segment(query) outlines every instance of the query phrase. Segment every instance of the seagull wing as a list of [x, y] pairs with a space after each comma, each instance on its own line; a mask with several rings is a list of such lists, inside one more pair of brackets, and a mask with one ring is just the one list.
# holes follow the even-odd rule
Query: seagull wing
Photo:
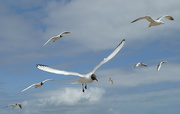
[[171, 16], [165, 15], [160, 17], [156, 20], [162, 20], [160, 19], [165, 18], [169, 20], [173, 20], [175, 19]]
[[82, 77], [84, 77], [84, 75], [74, 72], [71, 72], [60, 70], [55, 69], [50, 67], [46, 65], [37, 64], [37, 66], [36, 67], [41, 70], [52, 73], [59, 74], [68, 75], [72, 75]]
[[21, 91], [22, 92], [23, 92], [28, 89], [37, 84], [33, 84], [29, 86]]
[[43, 46], [44, 46], [54, 38], [55, 37], [51, 37]]
[[68, 34], [72, 32], [65, 31], [63, 32], [59, 35]]
[[134, 68], [138, 66], [138, 64], [139, 63], [135, 64], [132, 68]]
[[161, 67], [161, 63], [160, 62], [157, 66], [157, 71], [159, 71]]
[[104, 60], [97, 65], [89, 74], [89, 75], [94, 73], [98, 68], [110, 60], [120, 51], [123, 46], [125, 42], [125, 40], [124, 38], [121, 42], [111, 54], [106, 58], [104, 58]]
[[112, 85], [113, 84], [113, 80], [111, 80]]
[[146, 17], [141, 17], [137, 19], [136, 19], [130, 23], [132, 23], [143, 19], [145, 19], [150, 22], [154, 22], [154, 20], [149, 16], [144, 16]]
[[20, 104], [17, 105], [22, 109], [22, 105]]
[[10, 106], [6, 106], [2, 109], [9, 107]]
[[47, 79], [43, 81], [41, 82], [43, 83], [47, 81], [56, 81], [53, 79]]
[[147, 65], [143, 63], [141, 63], [141, 66], [146, 66], [147, 68]]

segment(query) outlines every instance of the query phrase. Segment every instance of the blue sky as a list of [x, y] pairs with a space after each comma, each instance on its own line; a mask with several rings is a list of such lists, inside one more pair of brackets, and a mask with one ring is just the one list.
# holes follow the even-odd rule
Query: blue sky
[[[115, 114], [180, 114], [179, 104], [180, 97], [180, 52], [179, 47], [180, 43], [179, 26], [180, 15], [179, 0], [164, 1], [162, 0], [138, 0], [134, 1], [126, 0], [51, 0], [34, 0], [28, 1], [18, 0], [14, 1], [8, 0], [0, 0], [0, 13], [1, 17], [0, 26], [0, 54], [1, 67], [0, 76], [0, 105], [2, 108], [10, 104], [21, 103], [23, 107], [22, 111], [18, 108], [12, 109], [10, 107], [0, 110], [1, 114], [13, 113], [14, 114], [50, 114], [48, 113], [56, 114], [60, 113], [67, 114], [78, 114], [83, 113], [90, 114], [92, 113]], [[99, 68], [95, 73], [99, 81], [88, 84], [88, 90], [84, 93], [81, 92], [81, 84], [74, 85], [70, 83], [77, 81], [78, 77], [72, 76], [67, 76], [54, 74], [42, 71], [36, 68], [36, 64], [45, 64], [57, 69], [76, 72], [84, 74], [90, 71], [114, 50], [116, 46], [120, 43], [122, 39], [126, 39], [126, 43], [120, 52], [111, 60]], [[163, 15], [173, 15], [174, 21], [163, 19], [165, 25], [147, 28], [149, 23], [144, 19], [135, 23], [129, 23], [133, 20], [146, 15], [150, 15], [155, 19]], [[20, 91], [31, 84], [40, 82], [48, 78], [58, 80], [53, 82], [46, 82], [43, 87], [36, 89], [32, 88], [24, 92], [19, 94]], [[63, 31], [71, 31], [72, 33], [66, 35], [61, 39], [54, 43], [50, 42], [44, 48], [43, 45], [50, 37], [57, 35]], [[148, 64], [147, 68], [141, 67], [134, 69], [131, 67], [138, 62], [142, 62]], [[169, 62], [163, 64], [159, 72], [156, 71], [156, 65], [160, 62], [165, 60]], [[114, 81], [113, 85], [107, 80], [109, 75]]]

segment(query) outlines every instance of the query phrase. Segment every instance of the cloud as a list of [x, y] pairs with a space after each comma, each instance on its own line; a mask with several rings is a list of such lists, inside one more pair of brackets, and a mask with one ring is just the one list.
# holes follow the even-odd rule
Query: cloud
[[[33, 100], [27, 100], [22, 102], [23, 107], [25, 112], [31, 112], [32, 114], [31, 110], [32, 110], [36, 111], [32, 113], [38, 112], [42, 112], [40, 110], [42, 109], [51, 110], [51, 108], [55, 110], [57, 110], [52, 107], [75, 107], [78, 105], [90, 105], [90, 106], [94, 104], [95, 103], [99, 102], [105, 93], [105, 90], [100, 88], [94, 87], [92, 88], [88, 88], [88, 90], [84, 93], [80, 91], [82, 90], [75, 88], [68, 88], [60, 89], [53, 91], [48, 91], [34, 94], [34, 97], [37, 97]], [[62, 108], [61, 110], [63, 110]]]
[[[142, 42], [146, 42], [154, 38], [148, 39], [147, 37], [152, 34], [156, 32], [157, 28], [163, 28], [161, 27], [148, 28], [148, 22], [144, 21], [137, 23], [129, 23], [136, 18], [140, 16], [151, 15], [156, 14], [152, 17], [158, 17], [165, 14], [161, 14], [167, 11], [171, 11], [170, 14], [177, 11], [177, 9], [172, 7], [162, 6], [145, 1], [140, 0], [135, 2], [130, 2], [128, 3], [124, 1], [115, 1], [111, 2], [107, 1], [103, 2], [92, 1], [90, 2], [78, 0], [76, 1], [72, 1], [61, 7], [57, 7], [63, 2], [52, 2], [45, 8], [48, 14], [47, 18], [44, 19], [44, 23], [52, 27], [47, 27], [47, 31], [51, 31], [51, 33], [58, 33], [60, 28], [64, 27], [64, 29], [68, 29], [72, 31], [72, 37], [74, 38], [68, 40], [74, 41], [84, 47], [90, 50], [99, 50], [113, 48], [114, 42], [118, 42], [122, 39], [125, 38], [132, 41], [147, 38]], [[165, 31], [169, 28], [166, 25], [166, 29], [162, 29]], [[136, 7], [127, 9], [126, 6], [131, 7]], [[169, 23], [173, 24], [172, 20], [167, 22]], [[157, 37], [161, 33], [156, 33]], [[160, 8], [166, 10], [161, 11]], [[125, 8], [127, 10], [121, 10]], [[139, 14], [135, 13], [133, 12], [138, 12]], [[148, 13], [145, 11], [149, 11]], [[173, 4], [173, 2], [170, 3]]]
[[[132, 24], [130, 22], [136, 18], [140, 16], [147, 15], [145, 11], [151, 11], [147, 14], [155, 15], [153, 17], [158, 17], [161, 13], [168, 12], [171, 14], [175, 14], [176, 18], [178, 18], [176, 6], [176, 2], [169, 2], [171, 7], [167, 7], [166, 5], [159, 6], [159, 5], [140, 0], [135, 2], [117, 1], [110, 2], [109, 0], [103, 2], [97, 1], [93, 1], [89, 2], [87, 1], [78, 0], [74, 1], [46, 1], [46, 3], [36, 2], [21, 2], [21, 4], [12, 3], [8, 2], [4, 4], [0, 25], [4, 28], [0, 32], [2, 39], [0, 45], [5, 48], [0, 49], [6, 57], [3, 58], [4, 63], [11, 63], [24, 61], [27, 62], [37, 60], [47, 59], [50, 57], [59, 57], [73, 55], [77, 56], [88, 51], [98, 51], [112, 49], [123, 39], [127, 39], [128, 47], [138, 47], [139, 49], [149, 41], [151, 42], [161, 35], [161, 32], [157, 31], [157, 29], [161, 28], [166, 34], [170, 27], [177, 29], [179, 28], [174, 22], [166, 20], [168, 24], [163, 27], [147, 28], [148, 22], [144, 21]], [[67, 35], [62, 40], [55, 43], [51, 43], [45, 47], [41, 47], [49, 38], [60, 33], [65, 30], [73, 32], [69, 35]], [[12, 10], [17, 10], [16, 7], [21, 7], [18, 9], [25, 9], [23, 13], [21, 12], [12, 12]], [[146, 42], [140, 46], [135, 45], [141, 40], [141, 42]], [[154, 13], [156, 9], [159, 13]], [[155, 32], [156, 37], [152, 36]], [[7, 7], [12, 5], [15, 7]], [[163, 12], [159, 9], [164, 9]], [[138, 12], [139, 14], [134, 13], [132, 12]]]

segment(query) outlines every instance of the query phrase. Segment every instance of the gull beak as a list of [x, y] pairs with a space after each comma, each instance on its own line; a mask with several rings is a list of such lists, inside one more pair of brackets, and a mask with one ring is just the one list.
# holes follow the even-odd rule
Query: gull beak
[[96, 78], [95, 80], [98, 82], [98, 80]]

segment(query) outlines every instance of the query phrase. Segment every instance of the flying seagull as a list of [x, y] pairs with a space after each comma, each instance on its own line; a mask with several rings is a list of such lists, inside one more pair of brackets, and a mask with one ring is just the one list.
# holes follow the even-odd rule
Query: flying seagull
[[64, 34], [68, 34], [72, 32], [68, 32], [66, 31], [64, 32], [63, 32], [60, 34], [56, 36], [50, 38], [43, 46], [44, 46], [49, 42], [52, 40], [54, 41], [52, 42], [54, 42], [64, 36], [62, 35]]
[[157, 20], [153, 19], [152, 18], [151, 16], [147, 16], [141, 17], [131, 22], [132, 23], [142, 19], [145, 19], [150, 22], [149, 27], [153, 26], [157, 26], [162, 24], [166, 24], [160, 20], [164, 18], [165, 18], [169, 20], [174, 20], [172, 16], [165, 15], [163, 16], [162, 16], [156, 19]]
[[11, 106], [11, 108], [15, 108], [16, 106], [20, 106], [18, 107], [22, 109], [22, 105], [20, 104], [16, 104], [18, 103], [14, 104], [11, 104], [3, 108], [8, 108], [6, 107]]
[[143, 66], [147, 67], [147, 65], [141, 62], [140, 62], [136, 64], [131, 68], [140, 67], [138, 66]]
[[161, 65], [166, 62], [168, 61], [164, 61], [160, 62], [157, 66], [157, 71], [159, 71], [161, 67]]
[[111, 77], [109, 77], [109, 81], [113, 84], [113, 81]]
[[[94, 68], [92, 71], [86, 74], [80, 74], [75, 72], [71, 72], [60, 70], [55, 69], [50, 67], [46, 65], [37, 64], [37, 68], [38, 68], [44, 71], [57, 74], [69, 75], [73, 75], [81, 77], [80, 78], [79, 80], [71, 84], [77, 84], [82, 83], [82, 89], [83, 93], [85, 90], [83, 89], [87, 89], [87, 83], [91, 83], [95, 80], [98, 81], [95, 74], [94, 74], [97, 69], [104, 64], [110, 60], [120, 51], [123, 46], [125, 42], [125, 40], [124, 38], [121, 42], [111, 54], [106, 58], [105, 57], [103, 61], [102, 61], [95, 67]], [[84, 86], [85, 83], [85, 88]]]
[[47, 81], [56, 81], [53, 79], [47, 79], [43, 81], [42, 82], [33, 84], [22, 90], [21, 92], [23, 92], [28, 89], [32, 87], [33, 86], [35, 87], [33, 88], [38, 88], [43, 86], [43, 84]]

